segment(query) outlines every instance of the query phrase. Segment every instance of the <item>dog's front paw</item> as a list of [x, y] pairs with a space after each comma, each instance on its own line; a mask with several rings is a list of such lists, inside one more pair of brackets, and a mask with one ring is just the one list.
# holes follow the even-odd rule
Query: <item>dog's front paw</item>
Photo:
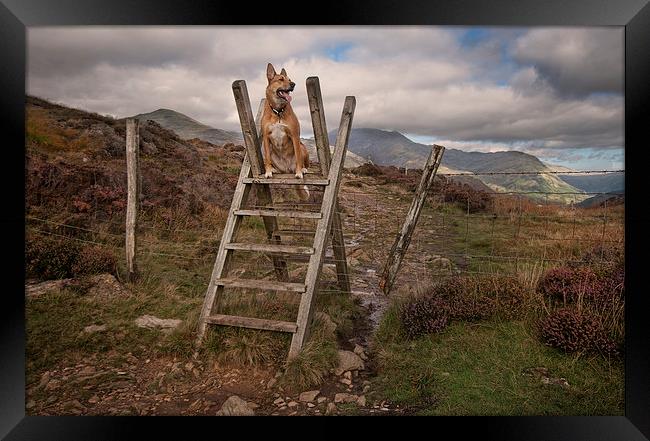
[[267, 171], [264, 176], [266, 178], [272, 178], [272, 173], [271, 171]]
[[303, 179], [303, 171], [298, 171], [297, 173], [296, 171], [295, 178], [299, 179]]
[[303, 167], [302, 169], [302, 173], [305, 174], [308, 172], [308, 169]]

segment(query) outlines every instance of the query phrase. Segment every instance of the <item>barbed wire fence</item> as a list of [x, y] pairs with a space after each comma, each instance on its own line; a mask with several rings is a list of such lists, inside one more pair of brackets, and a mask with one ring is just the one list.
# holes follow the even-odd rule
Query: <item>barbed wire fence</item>
[[[624, 205], [607, 202], [620, 193], [516, 190], [509, 191], [473, 190], [468, 186], [459, 187], [455, 178], [466, 176], [600, 174], [624, 174], [624, 170], [595, 170], [574, 172], [543, 171], [515, 172], [438, 173], [444, 183], [430, 191], [395, 284], [425, 284], [433, 279], [454, 274], [520, 276], [532, 272], [538, 272], [549, 266], [590, 263], [595, 255], [602, 260], [612, 259], [609, 250], [622, 252], [624, 240]], [[393, 242], [402, 225], [413, 196], [403, 183], [378, 182], [346, 172], [339, 196], [339, 206], [352, 291], [379, 293], [379, 277]], [[189, 226], [182, 220], [168, 219], [163, 223], [146, 217], [137, 224], [138, 255], [164, 260], [168, 265], [200, 266], [206, 273], [205, 284], [217, 252], [222, 232], [215, 222], [198, 223], [201, 227]], [[85, 212], [59, 212], [56, 219], [29, 212], [25, 216], [27, 232], [110, 249], [117, 255], [124, 256], [125, 230], [125, 213], [101, 216], [96, 206]], [[243, 251], [237, 260], [235, 275], [243, 277], [273, 278], [273, 268], [270, 257], [265, 255], [249, 256]], [[282, 241], [298, 245], [310, 243], [314, 223], [308, 219], [294, 219], [283, 223], [280, 228], [293, 233]], [[280, 189], [278, 202], [299, 210], [317, 211], [320, 206], [318, 188], [313, 188], [310, 202], [298, 202], [288, 189]], [[327, 252], [320, 292], [336, 291], [336, 262], [330, 248]], [[244, 239], [258, 235], [263, 239], [265, 233], [260, 219], [243, 219], [240, 234]], [[305, 258], [288, 258], [290, 278], [299, 281], [305, 267]], [[601, 196], [604, 200], [589, 208], [579, 206], [580, 201], [593, 196]], [[247, 208], [262, 208], [253, 200]], [[562, 197], [564, 205], [553, 200]], [[69, 223], [60, 219], [77, 219]]]

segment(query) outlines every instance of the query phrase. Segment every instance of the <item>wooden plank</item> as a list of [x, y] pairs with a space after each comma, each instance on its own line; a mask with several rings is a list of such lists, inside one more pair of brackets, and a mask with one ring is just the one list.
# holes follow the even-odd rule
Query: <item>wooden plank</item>
[[[310, 258], [310, 255], [302, 254], [293, 254], [291, 255], [286, 255], [285, 258], [287, 261], [298, 262], [309, 262]], [[325, 256], [323, 262], [323, 264], [328, 264], [332, 265], [336, 264], [336, 259], [332, 256]]]
[[[239, 228], [242, 218], [234, 215], [235, 211], [239, 209], [250, 193], [251, 185], [243, 185], [243, 178], [251, 176], [251, 168], [247, 152], [243, 160], [239, 176], [238, 183], [232, 198], [231, 205], [219, 246], [213, 269], [198, 322], [198, 327], [196, 343], [197, 348], [201, 343], [206, 329], [206, 323], [205, 318], [210, 315], [214, 306], [218, 302], [223, 286], [216, 281], [227, 276], [229, 262], [232, 254], [225, 248], [225, 244], [230, 242]], [[257, 117], [260, 122], [263, 109], [264, 99], [260, 103]]]
[[215, 283], [221, 286], [235, 288], [240, 288], [255, 289], [294, 292], [301, 293], [305, 292], [306, 287], [304, 283], [299, 283], [281, 282], [266, 280], [238, 279], [225, 278], [221, 279], [218, 279]]
[[327, 239], [335, 212], [336, 204], [336, 198], [340, 185], [343, 166], [356, 102], [354, 97], [348, 96], [345, 100], [337, 136], [335, 153], [330, 166], [329, 176], [331, 183], [325, 190], [323, 195], [322, 210], [323, 216], [318, 223], [314, 240], [315, 253], [311, 256], [305, 281], [306, 291], [301, 299], [297, 320], [297, 330], [292, 339], [288, 358], [293, 358], [298, 355], [308, 337], [308, 328], [311, 321], [316, 288], [321, 271], [326, 248]]
[[245, 317], [226, 315], [217, 314], [206, 317], [206, 321], [212, 324], [227, 326], [240, 327], [263, 330], [295, 333], [297, 326], [295, 323], [283, 321]]
[[[329, 140], [319, 81], [318, 77], [309, 77], [306, 82], [308, 99], [312, 121], [315, 142], [322, 175], [327, 176], [330, 170], [331, 156]], [[338, 284], [340, 289], [345, 292], [350, 292], [350, 286], [345, 248], [341, 222], [338, 205], [338, 191], [336, 197], [335, 213], [332, 223], [332, 246], [336, 260]]]
[[[236, 210], [234, 214], [237, 216], [254, 216], [277, 217], [299, 218], [316, 219], [320, 219], [323, 215], [319, 212], [293, 211], [284, 210], [262, 209], [239, 209], [241, 210]], [[277, 231], [276, 227], [273, 231]]]
[[428, 192], [432, 185], [443, 155], [445, 148], [442, 146], [434, 145], [425, 165], [421, 179], [415, 193], [415, 195], [401, 230], [396, 238], [391, 250], [380, 279], [380, 287], [386, 295], [390, 292], [396, 277], [404, 256], [407, 251], [410, 241]]
[[282, 230], [277, 230], [273, 233], [281, 236], [285, 235], [290, 236], [312, 236], [315, 234], [315, 230], [300, 230], [280, 229]]
[[329, 179], [317, 178], [306, 176], [302, 179], [296, 179], [293, 175], [290, 177], [284, 177], [276, 175], [275, 174], [273, 178], [256, 177], [250, 178], [245, 178], [244, 181], [245, 184], [273, 184], [296, 185], [315, 185], [324, 186], [329, 185]]
[[255, 176], [262, 174], [263, 166], [263, 160], [260, 148], [260, 142], [253, 117], [248, 93], [246, 84], [244, 80], [237, 80], [233, 82], [232, 87], [236, 105], [238, 111], [245, 147], [249, 158], [252, 174]]
[[127, 199], [126, 222], [126, 241], [125, 246], [126, 250], [127, 280], [133, 282], [137, 276], [136, 249], [136, 232], [139, 204], [140, 183], [139, 174], [139, 120], [130, 118], [126, 120], [126, 156], [127, 178]]
[[[263, 159], [258, 135], [261, 131], [261, 120], [265, 103], [265, 99], [263, 99], [255, 121], [253, 121], [251, 108], [246, 83], [242, 80], [233, 81], [232, 87], [239, 116], [247, 154], [250, 160], [252, 175], [257, 176], [261, 175], [263, 171]], [[277, 228], [277, 219], [274, 217], [263, 217], [264, 224], [268, 242], [273, 243], [280, 243], [280, 237], [272, 234]], [[256, 187], [256, 193], [258, 201], [263, 205], [272, 205], [272, 195], [269, 186], [262, 185]], [[288, 280], [288, 273], [285, 261], [274, 257], [273, 263], [278, 280]], [[248, 178], [252, 176], [245, 176]]]
[[310, 247], [279, 244], [270, 244], [242, 243], [234, 242], [226, 244], [226, 248], [231, 250], [248, 251], [256, 252], [275, 253], [300, 254], [306, 254], [310, 255], [314, 253], [314, 249]]

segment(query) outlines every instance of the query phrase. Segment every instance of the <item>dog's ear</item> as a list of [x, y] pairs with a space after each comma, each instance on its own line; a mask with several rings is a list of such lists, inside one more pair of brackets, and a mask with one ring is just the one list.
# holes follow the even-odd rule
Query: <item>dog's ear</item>
[[283, 67], [280, 73], [282, 75], [287, 76], [287, 74], [284, 68]]
[[276, 73], [275, 69], [271, 63], [268, 63], [267, 68], [267, 78], [269, 82], [271, 81], [276, 74]]

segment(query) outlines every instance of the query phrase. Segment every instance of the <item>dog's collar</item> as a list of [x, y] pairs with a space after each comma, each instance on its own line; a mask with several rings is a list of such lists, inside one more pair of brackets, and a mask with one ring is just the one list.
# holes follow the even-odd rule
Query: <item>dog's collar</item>
[[271, 110], [279, 117], [281, 117], [284, 112], [286, 108], [286, 107], [281, 108], [283, 109], [278, 110], [270, 106]]

